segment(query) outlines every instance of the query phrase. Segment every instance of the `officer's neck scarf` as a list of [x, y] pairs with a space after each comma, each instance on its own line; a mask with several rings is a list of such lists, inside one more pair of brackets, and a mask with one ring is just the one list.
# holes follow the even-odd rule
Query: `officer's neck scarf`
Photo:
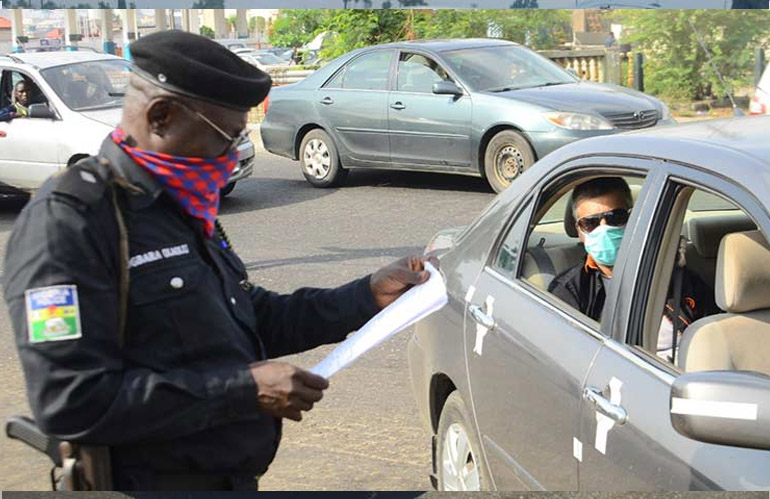
[[205, 234], [209, 237], [213, 235], [220, 199], [220, 189], [225, 186], [237, 162], [238, 153], [234, 151], [229, 154], [212, 158], [201, 158], [176, 156], [140, 149], [130, 145], [127, 134], [119, 126], [111, 134], [112, 140], [139, 165], [152, 174], [164, 188], [183, 208], [189, 215], [203, 221]]

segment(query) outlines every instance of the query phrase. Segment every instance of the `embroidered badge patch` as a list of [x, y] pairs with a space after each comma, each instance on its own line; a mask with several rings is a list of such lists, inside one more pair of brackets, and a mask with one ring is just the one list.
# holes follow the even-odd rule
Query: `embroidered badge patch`
[[29, 341], [35, 343], [76, 339], [82, 337], [77, 290], [76, 285], [60, 285], [26, 290], [25, 296]]

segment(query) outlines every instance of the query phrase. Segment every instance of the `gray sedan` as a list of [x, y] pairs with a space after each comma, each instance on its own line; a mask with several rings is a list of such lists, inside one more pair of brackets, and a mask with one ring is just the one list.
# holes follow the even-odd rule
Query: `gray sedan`
[[534, 162], [563, 145], [579, 139], [673, 122], [665, 105], [657, 99], [623, 87], [582, 81], [546, 58], [513, 42], [480, 39], [402, 42], [356, 50], [332, 62], [299, 83], [273, 89], [261, 131], [266, 150], [299, 161], [305, 178], [315, 186], [328, 187], [341, 183], [349, 168], [384, 168], [442, 172], [485, 177], [494, 190], [501, 191]]
[[[434, 483], [442, 490], [500, 489], [605, 490], [770, 489], [770, 255], [770, 116], [704, 122], [581, 141], [563, 148], [536, 164], [495, 200], [470, 227], [440, 232], [427, 249], [440, 257], [450, 299], [447, 307], [419, 323], [407, 349], [418, 411], [433, 435]], [[611, 278], [606, 281], [606, 299], [600, 319], [595, 321], [548, 292], [550, 282], [565, 271], [589, 265], [570, 204], [572, 188], [589, 179], [608, 176], [625, 178], [635, 199]], [[682, 266], [703, 281], [702, 292], [713, 293], [721, 312], [690, 322], [677, 345], [664, 341], [663, 314], [675, 269]], [[675, 348], [675, 362], [664, 350]]]

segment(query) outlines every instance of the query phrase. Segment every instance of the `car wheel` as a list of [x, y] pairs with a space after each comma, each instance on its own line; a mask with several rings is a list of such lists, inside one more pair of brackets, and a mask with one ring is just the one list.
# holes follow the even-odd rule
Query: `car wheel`
[[488, 488], [480, 448], [475, 439], [467, 409], [459, 394], [456, 390], [448, 398], [442, 410], [440, 418], [438, 432], [437, 465], [438, 491], [477, 491]]
[[301, 169], [306, 180], [316, 187], [332, 187], [338, 185], [347, 176], [347, 170], [341, 167], [335, 144], [330, 136], [324, 131], [320, 129], [314, 129], [306, 134], [301, 143], [299, 152]]
[[515, 178], [535, 162], [534, 152], [524, 137], [520, 134], [511, 130], [504, 130], [495, 135], [487, 145], [484, 158], [484, 173], [489, 184], [495, 192], [500, 192], [507, 188]]
[[234, 190], [236, 183], [237, 182], [233, 182], [228, 184], [220, 190], [220, 197], [224, 197], [228, 195]]

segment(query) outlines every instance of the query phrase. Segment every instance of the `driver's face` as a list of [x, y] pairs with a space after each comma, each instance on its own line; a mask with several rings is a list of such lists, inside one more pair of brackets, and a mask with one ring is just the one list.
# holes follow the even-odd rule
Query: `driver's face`
[[29, 90], [27, 85], [23, 83], [18, 83], [15, 89], [15, 98], [17, 102], [26, 107], [29, 102]]

